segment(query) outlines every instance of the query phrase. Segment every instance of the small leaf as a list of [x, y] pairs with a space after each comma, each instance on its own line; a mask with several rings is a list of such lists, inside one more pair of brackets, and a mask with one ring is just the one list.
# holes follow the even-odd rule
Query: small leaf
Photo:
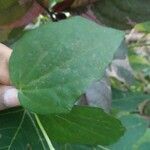
[[81, 106], [75, 106], [70, 113], [66, 114], [52, 115], [41, 115], [39, 116], [41, 121], [51, 140], [58, 141], [56, 142], [71, 143], [86, 144], [91, 145], [95, 145], [99, 144], [104, 145], [108, 145], [114, 143], [119, 138], [123, 135], [124, 131], [125, 130], [120, 121], [109, 115], [105, 113], [102, 109], [98, 108]]
[[10, 59], [9, 68], [10, 66], [10, 74], [11, 80], [14, 86], [18, 89], [19, 93], [19, 99], [22, 105], [23, 106], [33, 111], [40, 113], [58, 113], [67, 112], [71, 109], [75, 102], [81, 94], [85, 92], [86, 88], [95, 80], [100, 79], [103, 75], [105, 69], [112, 59], [114, 53], [117, 49], [123, 39], [123, 32], [109, 28], [102, 27], [92, 22], [87, 20], [80, 17], [74, 17], [71, 19], [61, 21], [57, 23], [49, 23], [40, 27], [39, 28], [27, 33], [19, 40], [12, 46], [13, 50], [14, 50]]
[[136, 25], [135, 28], [137, 31], [143, 32], [150, 33], [150, 21], [146, 21], [148, 22], [141, 23]]
[[150, 95], [150, 94], [145, 94], [138, 92], [122, 92], [118, 90], [114, 91], [116, 90], [113, 90], [113, 101], [112, 106], [113, 108], [125, 111], [130, 111], [128, 112], [136, 111], [138, 107], [139, 104], [144, 101], [148, 99], [149, 99]]

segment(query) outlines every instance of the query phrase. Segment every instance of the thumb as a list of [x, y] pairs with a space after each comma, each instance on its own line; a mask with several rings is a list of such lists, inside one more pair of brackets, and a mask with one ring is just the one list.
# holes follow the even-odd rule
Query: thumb
[[3, 110], [8, 108], [15, 107], [20, 105], [18, 98], [18, 92], [14, 87], [10, 86], [6, 86], [0, 85], [0, 110]]

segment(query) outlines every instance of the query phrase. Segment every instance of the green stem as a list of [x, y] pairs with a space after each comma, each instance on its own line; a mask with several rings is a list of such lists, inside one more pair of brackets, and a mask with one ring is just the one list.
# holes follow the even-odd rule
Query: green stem
[[51, 150], [55, 150], [55, 149], [52, 144], [43, 126], [41, 123], [41, 122], [38, 116], [35, 114], [35, 118], [39, 126], [39, 127], [41, 130], [45, 138], [50, 149]]
[[101, 145], [99, 145], [97, 146], [103, 150], [111, 150]]

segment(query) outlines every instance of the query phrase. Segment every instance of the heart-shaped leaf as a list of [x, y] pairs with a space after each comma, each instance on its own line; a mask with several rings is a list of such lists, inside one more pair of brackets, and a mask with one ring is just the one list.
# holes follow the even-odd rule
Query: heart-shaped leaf
[[101, 78], [103, 74], [105, 69], [112, 59], [114, 53], [117, 49], [123, 39], [124, 33], [120, 31], [109, 28], [102, 27], [92, 22], [87, 20], [80, 17], [74, 17], [70, 19], [56, 23], [49, 23], [40, 27], [39, 28], [27, 33], [19, 40], [12, 46], [13, 50], [14, 50], [10, 59], [10, 74], [11, 80], [13, 84], [19, 91], [19, 99], [21, 104], [25, 107], [33, 111], [40, 113], [57, 113], [68, 112], [72, 107], [79, 96], [84, 93], [87, 87], [92, 81], [97, 80]]

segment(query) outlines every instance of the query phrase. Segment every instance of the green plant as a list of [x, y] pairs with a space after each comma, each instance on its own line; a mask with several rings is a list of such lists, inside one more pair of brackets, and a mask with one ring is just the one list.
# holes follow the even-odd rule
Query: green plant
[[[143, 4], [145, 8], [141, 8], [141, 2], [137, 0], [134, 5], [130, 4], [126, 1], [122, 2], [104, 0], [100, 2], [93, 2], [92, 9], [94, 16], [89, 19], [97, 21], [102, 20], [102, 22], [109, 26], [117, 28], [104, 27], [82, 17], [76, 16], [63, 20], [57, 22], [53, 22], [49, 19], [47, 14], [43, 13], [41, 18], [33, 21], [32, 27], [28, 30], [23, 30], [25, 26], [41, 13], [43, 12], [43, 6], [47, 9], [50, 5], [52, 10], [63, 9], [68, 9], [74, 14], [79, 11], [86, 13], [84, 8], [86, 3], [67, 0], [61, 1], [52, 1], [59, 4], [54, 7], [45, 0], [39, 0], [43, 5], [42, 7], [35, 1], [22, 0], [21, 6], [18, 0], [13, 2], [9, 0], [4, 0], [7, 2], [0, 2], [0, 17], [0, 25], [1, 41], [9, 45], [13, 50], [9, 63], [10, 76], [12, 83], [19, 91], [18, 96], [22, 107], [3, 111], [0, 114], [0, 149], [34, 149], [32, 150], [59, 149], [121, 149], [123, 144], [125, 150], [133, 149], [138, 149], [143, 141], [142, 137], [145, 132], [149, 132], [148, 128], [148, 121], [136, 112], [136, 108], [140, 103], [149, 98], [150, 96], [136, 90], [136, 84], [133, 92], [133, 86], [129, 87], [129, 91], [124, 91], [113, 89], [112, 115], [105, 112], [101, 108], [89, 106], [78, 106], [77, 102], [81, 96], [85, 93], [87, 88], [95, 81], [102, 79], [105, 71], [111, 62], [115, 54], [125, 37], [125, 32], [117, 29], [130, 29], [138, 22], [146, 21], [150, 18], [145, 15], [150, 13], [147, 5]], [[146, 28], [140, 24], [136, 26], [136, 29], [149, 32], [147, 22]], [[138, 18], [136, 18], [137, 8], [142, 9], [142, 12]], [[36, 29], [32, 29], [35, 25], [39, 21], [40, 25]], [[16, 11], [10, 17], [10, 8]], [[113, 17], [112, 13], [113, 9], [116, 13]], [[129, 15], [127, 19], [123, 19], [125, 15]], [[3, 16], [5, 11], [7, 11], [7, 15]], [[149, 135], [145, 134], [143, 138]], [[133, 11], [130, 10], [131, 5]], [[117, 85], [118, 89], [121, 86]]]

